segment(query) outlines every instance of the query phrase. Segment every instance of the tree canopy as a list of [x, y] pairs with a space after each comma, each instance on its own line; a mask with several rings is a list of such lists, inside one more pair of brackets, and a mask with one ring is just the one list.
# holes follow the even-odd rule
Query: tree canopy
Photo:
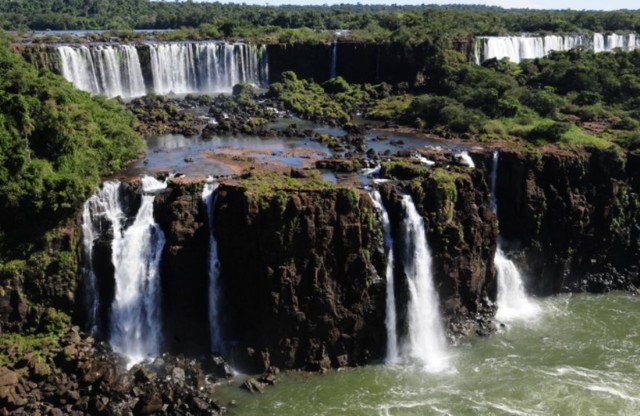
[[99, 184], [101, 175], [107, 175], [123, 167], [124, 163], [134, 157], [141, 146], [141, 140], [133, 129], [134, 118], [118, 101], [95, 97], [76, 89], [61, 77], [47, 70], [38, 71], [13, 52], [5, 38], [0, 40], [0, 159], [0, 237], [16, 237], [18, 233], [41, 232], [73, 214], [86, 198]]
[[563, 10], [563, 11], [508, 9], [496, 7], [455, 5], [445, 6], [427, 5], [423, 6], [379, 5], [293, 6], [260, 6], [187, 1], [181, 2], [138, 0], [0, 0], [0, 22], [5, 29], [16, 30], [24, 29], [47, 30], [107, 29], [114, 30], [200, 28], [212, 35], [230, 37], [251, 37], [278, 34], [285, 30], [306, 28], [316, 31], [345, 29], [355, 32], [356, 36], [374, 39], [408, 40], [419, 41], [429, 36], [445, 34], [458, 36], [471, 35], [494, 35], [524, 32], [570, 32], [640, 31], [640, 11], [613, 11], [607, 12]]

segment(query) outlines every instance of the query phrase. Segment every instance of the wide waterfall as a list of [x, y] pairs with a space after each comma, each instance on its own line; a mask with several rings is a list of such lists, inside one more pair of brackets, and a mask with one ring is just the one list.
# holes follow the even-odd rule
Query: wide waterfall
[[205, 183], [202, 194], [202, 199], [207, 209], [209, 236], [209, 267], [208, 272], [209, 282], [208, 289], [209, 311], [210, 341], [211, 351], [221, 353], [223, 348], [218, 316], [218, 279], [220, 272], [220, 266], [217, 249], [217, 242], [214, 227], [214, 218], [215, 192], [218, 187], [218, 183], [213, 181]]
[[[60, 71], [63, 76], [81, 90], [110, 97], [120, 96], [126, 98], [142, 96], [150, 92], [161, 94], [212, 93], [229, 92], [236, 83], [244, 82], [261, 86], [268, 84], [269, 78], [268, 59], [266, 46], [252, 45], [240, 43], [205, 42], [166, 43], [148, 44], [139, 46], [102, 44], [74, 46], [64, 45], [56, 46], [60, 59]], [[146, 74], [151, 79], [146, 79], [142, 74]], [[148, 61], [143, 60], [142, 56], [147, 57]]]
[[241, 82], [259, 85], [268, 83], [268, 71], [266, 60], [260, 58], [266, 54], [266, 47], [243, 44], [234, 44], [215, 42], [193, 42], [191, 43], [166, 43], [154, 44], [149, 46], [154, 93], [162, 94], [173, 93], [177, 94], [190, 93], [219, 92], [229, 92], [233, 86]]
[[640, 47], [640, 39], [633, 33], [621, 35], [617, 34], [604, 35], [597, 33], [591, 37], [583, 35], [569, 35], [565, 36], [555, 35], [538, 36], [534, 35], [510, 36], [484, 36], [476, 38], [475, 51], [475, 59], [478, 64], [493, 58], [501, 59], [505, 57], [516, 64], [525, 59], [533, 59], [543, 57], [554, 51], [564, 51], [583, 46], [597, 52], [612, 51], [617, 48], [630, 51]]
[[385, 273], [386, 281], [386, 314], [385, 323], [387, 331], [387, 340], [386, 363], [397, 363], [399, 357], [398, 348], [396, 309], [394, 286], [394, 262], [393, 241], [391, 231], [391, 226], [388, 213], [385, 208], [379, 191], [374, 189], [372, 192], [372, 199], [381, 216], [384, 243], [384, 247], [387, 254], [387, 265]]
[[[521, 273], [513, 262], [504, 255], [499, 242], [494, 259], [494, 263], [497, 269], [498, 281], [497, 310], [496, 319], [502, 322], [506, 322], [521, 319], [527, 319], [535, 317], [539, 312], [539, 306], [527, 297]], [[493, 154], [491, 177], [490, 175], [491, 197], [491, 209], [497, 215], [497, 209], [496, 188], [499, 154], [496, 150]]]
[[129, 45], [122, 45], [114, 46], [108, 45], [82, 46], [58, 46], [57, 48], [60, 58], [60, 68], [62, 76], [74, 84], [76, 88], [95, 94], [100, 94], [109, 97], [121, 96], [127, 97], [143, 96], [146, 92], [140, 61], [136, 47]]
[[402, 200], [402, 205], [406, 214], [402, 225], [405, 251], [404, 256], [404, 269], [408, 282], [409, 293], [408, 316], [408, 338], [405, 343], [403, 353], [425, 365], [427, 371], [438, 372], [444, 370], [447, 365], [446, 342], [445, 333], [439, 308], [439, 299], [433, 283], [432, 259], [426, 238], [424, 220], [417, 211], [410, 195], [403, 195]]

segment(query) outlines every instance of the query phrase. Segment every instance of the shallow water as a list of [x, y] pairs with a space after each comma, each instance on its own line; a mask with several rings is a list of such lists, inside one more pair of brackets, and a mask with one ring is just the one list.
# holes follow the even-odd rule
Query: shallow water
[[[205, 139], [199, 136], [190, 137], [179, 134], [168, 134], [146, 138], [146, 156], [137, 162], [126, 171], [130, 175], [150, 174], [164, 171], [177, 172], [194, 175], [227, 175], [232, 174], [231, 170], [223, 164], [208, 157], [206, 151], [213, 151], [219, 154], [252, 158], [259, 162], [271, 162], [293, 167], [301, 167], [307, 159], [317, 159], [330, 156], [331, 152], [322, 144], [306, 139], [275, 137], [271, 138], [265, 138], [253, 136], [238, 136], [216, 137]], [[190, 161], [185, 160], [190, 157]]]
[[605, 295], [564, 295], [537, 301], [543, 311], [536, 321], [516, 323], [493, 337], [475, 339], [467, 345], [451, 348], [450, 368], [438, 374], [428, 373], [418, 366], [375, 366], [329, 373], [323, 376], [304, 374], [281, 375], [279, 385], [266, 389], [263, 395], [252, 395], [239, 389], [236, 384], [219, 388], [217, 396], [224, 404], [235, 399], [236, 405], [227, 406], [230, 415], [512, 415], [640, 415], [640, 298], [620, 293]]

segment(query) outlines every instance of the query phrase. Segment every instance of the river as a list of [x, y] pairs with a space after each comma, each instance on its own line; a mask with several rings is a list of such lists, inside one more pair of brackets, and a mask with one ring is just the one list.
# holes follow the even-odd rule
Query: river
[[263, 395], [252, 395], [238, 388], [241, 376], [231, 384], [218, 389], [217, 398], [227, 405], [229, 415], [368, 415], [640, 415], [640, 298], [622, 292], [604, 295], [563, 295], [537, 300], [543, 311], [535, 321], [515, 323], [492, 337], [472, 339], [467, 345], [450, 348], [450, 368], [438, 374], [427, 373], [420, 366], [371, 366], [319, 375], [296, 373], [281, 375], [278, 385], [266, 389]]

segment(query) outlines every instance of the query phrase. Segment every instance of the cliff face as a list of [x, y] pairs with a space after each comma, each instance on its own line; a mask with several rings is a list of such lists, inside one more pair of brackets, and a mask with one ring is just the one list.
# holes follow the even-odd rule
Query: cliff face
[[[336, 47], [335, 55], [336, 59], [336, 73], [351, 83], [374, 83], [385, 82], [392, 83], [407, 82], [411, 84], [422, 83], [427, 70], [426, 63], [426, 58], [434, 53], [432, 46], [427, 44], [413, 45], [394, 43], [377, 44], [373, 43], [339, 42]], [[276, 44], [268, 46], [270, 73], [270, 82], [280, 81], [282, 72], [293, 71], [301, 78], [312, 78], [317, 82], [324, 82], [330, 78], [334, 44], [326, 44], [309, 45], [303, 44]]]
[[[260, 372], [270, 366], [315, 369], [363, 364], [383, 358], [386, 345], [385, 312], [386, 290], [395, 290], [400, 339], [406, 332], [407, 279], [404, 274], [401, 194], [409, 193], [425, 222], [427, 237], [433, 257], [435, 283], [451, 333], [486, 330], [485, 320], [477, 318], [491, 313], [497, 290], [494, 260], [499, 226], [503, 249], [512, 255], [527, 278], [530, 292], [550, 295], [564, 290], [601, 292], [617, 288], [637, 288], [640, 251], [640, 156], [595, 149], [573, 154], [557, 150], [537, 153], [500, 152], [497, 181], [498, 219], [491, 211], [488, 185], [491, 168], [491, 152], [474, 154], [478, 168], [426, 169], [401, 160], [383, 169], [383, 175], [402, 176], [403, 180], [378, 185], [390, 218], [394, 240], [395, 288], [386, 288], [384, 276], [386, 268], [379, 217], [369, 196], [362, 191], [311, 181], [311, 185], [290, 176], [274, 176], [281, 185], [278, 189], [259, 181], [226, 180], [217, 191], [214, 222], [221, 272], [219, 279], [219, 303], [220, 328], [228, 356], [240, 370]], [[161, 267], [164, 351], [197, 355], [209, 352], [208, 291], [209, 235], [207, 211], [201, 199], [202, 183], [177, 179], [155, 199], [154, 215], [166, 238]], [[49, 240], [49, 255], [5, 264], [0, 271], [0, 322], [2, 330], [16, 331], [46, 327], [57, 309], [83, 321], [82, 284], [77, 285], [82, 263], [75, 255], [79, 237], [72, 227]], [[100, 306], [98, 328], [103, 339], [108, 339], [109, 313], [114, 291], [111, 245], [112, 233], [106, 225], [105, 232], [94, 244], [93, 269], [97, 277]], [[136, 184], [121, 188], [126, 195], [127, 216], [133, 218], [140, 201]]]
[[[432, 253], [434, 265], [433, 275], [436, 288], [439, 294], [444, 315], [448, 321], [450, 330], [453, 334], [470, 331], [469, 325], [476, 324], [476, 315], [491, 312], [491, 303], [496, 297], [496, 275], [493, 259], [497, 243], [497, 224], [495, 216], [491, 211], [489, 195], [484, 177], [480, 171], [446, 172], [440, 168], [401, 186], [386, 184], [382, 186], [381, 191], [388, 207], [393, 226], [395, 253], [403, 253], [400, 225], [404, 214], [400, 201], [401, 191], [410, 193], [418, 211], [424, 217], [428, 243]], [[406, 312], [403, 307], [408, 296], [402, 258], [396, 255], [396, 275], [404, 278], [396, 278], [396, 294], [399, 300], [400, 328], [406, 328]], [[485, 331], [481, 326], [477, 332]]]
[[500, 153], [497, 183], [498, 214], [501, 234], [506, 246], [522, 253], [519, 263], [529, 277], [529, 286], [536, 294], [551, 294], [566, 290], [584, 290], [599, 292], [615, 289], [629, 289], [632, 284], [638, 285], [638, 269], [640, 254], [640, 213], [639, 200], [640, 156], [631, 154], [625, 155], [612, 151], [592, 149], [581, 152], [548, 151], [541, 153], [522, 153], [507, 151]]
[[291, 368], [316, 369], [366, 363], [382, 357], [385, 349], [384, 304], [384, 286], [378, 271], [384, 271], [380, 228], [375, 218], [376, 212], [369, 197], [353, 190], [336, 188], [323, 190], [287, 192], [278, 196], [252, 196], [241, 187], [221, 185], [217, 199], [215, 223], [219, 257], [222, 268], [220, 280], [222, 331], [234, 361], [249, 371], [263, 370], [270, 365]]
[[196, 355], [209, 351], [208, 292], [208, 239], [207, 213], [201, 198], [202, 184], [185, 182], [173, 185], [156, 197], [154, 204], [154, 217], [164, 232], [166, 241], [162, 256], [161, 270], [163, 339], [165, 350], [174, 353], [184, 353], [190, 355]]

